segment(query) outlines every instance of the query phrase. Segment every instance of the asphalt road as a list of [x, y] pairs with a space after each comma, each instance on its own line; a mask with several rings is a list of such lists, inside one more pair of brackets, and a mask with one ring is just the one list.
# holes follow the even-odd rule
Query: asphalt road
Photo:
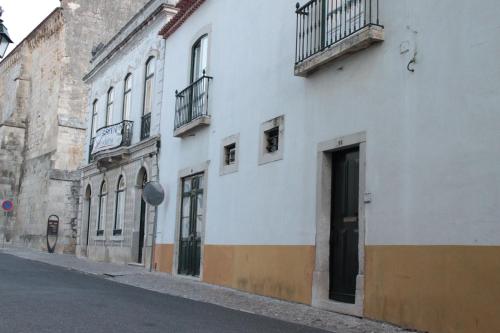
[[320, 333], [325, 331], [292, 324], [260, 316], [228, 309], [214, 305], [162, 294], [120, 284], [101, 278], [37, 262], [26, 260], [0, 253], [0, 333], [49, 332], [53, 333], [62, 332], [132, 332], [136, 333], [149, 332], [255, 332]]

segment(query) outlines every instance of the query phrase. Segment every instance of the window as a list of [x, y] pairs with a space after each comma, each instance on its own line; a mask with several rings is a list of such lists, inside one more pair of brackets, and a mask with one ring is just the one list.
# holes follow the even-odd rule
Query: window
[[95, 138], [97, 129], [98, 111], [97, 109], [98, 99], [94, 100], [92, 107], [91, 126], [91, 138]]
[[97, 236], [103, 236], [104, 234], [104, 230], [106, 215], [106, 206], [107, 190], [106, 181], [103, 181], [101, 185], [99, 196], [99, 203], [97, 219]]
[[145, 79], [145, 83], [144, 102], [143, 115], [145, 115], [150, 114], [152, 110], [153, 94], [153, 86], [154, 72], [155, 70], [154, 65], [155, 59], [154, 57], [150, 57], [147, 62], [146, 64]]
[[192, 51], [191, 77], [191, 83], [195, 81], [204, 76], [207, 68], [208, 58], [208, 35], [204, 35], [199, 39], [196, 42], [193, 46]]
[[123, 227], [124, 220], [125, 198], [125, 181], [123, 176], [120, 176], [118, 181], [116, 193], [115, 214], [115, 218], [113, 232], [113, 236], [121, 235]]
[[231, 144], [224, 147], [225, 162], [225, 165], [232, 165], [236, 163], [236, 144], [234, 143]]
[[239, 161], [238, 162], [239, 137], [239, 133], [228, 137], [222, 140], [221, 149], [220, 175], [223, 175], [236, 172], [238, 171], [238, 167]]
[[132, 74], [129, 73], [125, 78], [124, 83], [124, 88], [123, 107], [122, 120], [130, 120], [131, 101], [132, 83]]
[[105, 126], [112, 125], [113, 113], [114, 92], [114, 91], [113, 87], [108, 90], [107, 97], [106, 115], [105, 122], [106, 120]]
[[263, 164], [283, 159], [284, 139], [283, 135], [284, 131], [284, 116], [280, 116], [265, 122], [261, 126], [261, 137], [259, 159], [259, 164]]
[[280, 127], [276, 126], [264, 132], [266, 141], [266, 149], [268, 153], [273, 153], [277, 151], [279, 147], [279, 128]]

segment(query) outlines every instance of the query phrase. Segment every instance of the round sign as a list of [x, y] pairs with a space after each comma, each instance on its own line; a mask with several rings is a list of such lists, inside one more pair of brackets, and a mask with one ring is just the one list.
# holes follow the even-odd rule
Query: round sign
[[159, 206], [163, 201], [165, 197], [165, 193], [163, 188], [161, 184], [158, 182], [149, 182], [145, 184], [143, 191], [143, 197], [146, 202], [154, 206]]
[[12, 200], [3, 200], [1, 205], [3, 210], [7, 212], [11, 212], [14, 208], [14, 204]]

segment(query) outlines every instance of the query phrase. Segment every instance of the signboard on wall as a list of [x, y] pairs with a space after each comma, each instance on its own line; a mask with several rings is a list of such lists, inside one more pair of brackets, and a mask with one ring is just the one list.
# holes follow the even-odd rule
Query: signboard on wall
[[118, 147], [122, 144], [123, 123], [119, 123], [114, 125], [103, 128], [97, 131], [92, 152], [90, 153], [94, 154], [100, 151]]

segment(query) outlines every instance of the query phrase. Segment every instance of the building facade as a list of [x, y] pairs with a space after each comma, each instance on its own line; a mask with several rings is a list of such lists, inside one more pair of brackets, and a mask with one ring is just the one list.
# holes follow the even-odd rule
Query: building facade
[[142, 188], [146, 182], [158, 180], [158, 153], [160, 146], [160, 116], [164, 76], [163, 69], [165, 54], [164, 41], [157, 33], [177, 10], [165, 0], [156, 0], [148, 3], [105, 45], [97, 52], [92, 60], [92, 68], [84, 79], [90, 88], [88, 103], [86, 159], [82, 168], [79, 230], [77, 254], [96, 260], [123, 263], [150, 264], [153, 239], [154, 210], [142, 198]]
[[496, 27], [500, 5], [494, 0], [483, 1], [481, 6], [469, 1], [346, 1], [315, 0], [296, 6], [296, 0], [269, 1], [183, 0], [178, 3], [179, 13], [161, 30], [166, 48], [160, 133], [163, 140], [159, 157], [159, 176], [168, 198], [159, 208], [155, 266], [157, 270], [259, 294], [433, 332], [498, 332], [500, 304], [500, 232], [498, 203], [500, 186], [499, 157], [500, 89]]
[[61, 0], [61, 7], [56, 9], [11, 52], [0, 64], [0, 168], [1, 172], [0, 185], [1, 199], [13, 202], [14, 210], [3, 211], [0, 223], [0, 237], [10, 243], [38, 248], [46, 248], [47, 218], [51, 215], [57, 215], [60, 221], [57, 251], [74, 253], [75, 249], [77, 229], [77, 214], [80, 178], [78, 170], [84, 151], [86, 120], [86, 85], [80, 80], [88, 69], [92, 48], [101, 41], [109, 39], [123, 24], [145, 4], [147, 0], [71, 0]]

